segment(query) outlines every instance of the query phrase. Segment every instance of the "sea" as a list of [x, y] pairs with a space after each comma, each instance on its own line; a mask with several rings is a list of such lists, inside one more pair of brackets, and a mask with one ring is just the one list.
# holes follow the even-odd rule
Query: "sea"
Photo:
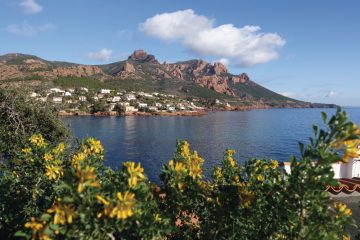
[[[77, 138], [94, 137], [101, 141], [106, 151], [105, 156], [105, 164], [114, 169], [119, 169], [124, 161], [131, 161], [140, 162], [150, 180], [154, 182], [159, 182], [162, 164], [167, 163], [173, 156], [177, 140], [185, 140], [189, 142], [192, 150], [196, 150], [205, 160], [204, 167], [206, 176], [210, 174], [210, 169], [220, 164], [224, 151], [228, 148], [236, 150], [235, 158], [240, 164], [252, 158], [268, 158], [280, 161], [288, 161], [291, 155], [299, 157], [299, 142], [308, 143], [309, 139], [313, 135], [312, 126], [314, 124], [325, 127], [322, 123], [321, 112], [325, 112], [330, 116], [334, 114], [337, 109], [267, 109], [260, 110], [225, 112], [211, 112], [203, 116], [142, 116], [108, 117], [82, 116], [62, 117], [63, 122], [70, 127]], [[351, 121], [360, 124], [360, 108], [343, 108], [348, 114]]]

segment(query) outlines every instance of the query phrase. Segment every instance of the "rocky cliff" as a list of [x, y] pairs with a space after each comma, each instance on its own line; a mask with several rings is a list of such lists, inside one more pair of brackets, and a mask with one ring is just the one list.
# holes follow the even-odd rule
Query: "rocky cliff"
[[155, 56], [143, 50], [136, 50], [126, 60], [103, 65], [84, 65], [64, 62], [48, 61], [35, 56], [22, 54], [7, 54], [0, 57], [0, 81], [9, 82], [16, 81], [16, 85], [26, 84], [30, 82], [25, 80], [34, 80], [51, 83], [57, 79], [66, 77], [89, 78], [108, 83], [115, 87], [124, 88], [127, 90], [133, 90], [154, 91], [174, 94], [179, 95], [213, 99], [226, 99], [226, 101], [245, 106], [294, 107], [311, 107], [310, 103], [306, 103], [285, 97], [269, 90], [257, 84], [245, 73], [235, 74], [229, 73], [228, 69], [221, 62], [211, 63], [201, 60], [192, 60], [173, 63], [159, 63]]

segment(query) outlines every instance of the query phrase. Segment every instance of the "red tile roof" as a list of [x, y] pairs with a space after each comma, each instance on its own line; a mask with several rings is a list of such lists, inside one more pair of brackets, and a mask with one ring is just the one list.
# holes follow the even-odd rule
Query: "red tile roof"
[[327, 186], [325, 190], [335, 194], [342, 192], [349, 193], [351, 193], [357, 191], [359, 191], [360, 193], [360, 178], [356, 177], [352, 178], [341, 178], [339, 179], [340, 185], [338, 186]]

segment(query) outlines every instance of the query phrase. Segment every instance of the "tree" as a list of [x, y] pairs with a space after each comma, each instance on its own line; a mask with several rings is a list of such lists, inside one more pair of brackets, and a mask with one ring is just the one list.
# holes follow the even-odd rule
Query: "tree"
[[28, 90], [21, 90], [17, 88], [7, 87], [0, 86], [0, 91], [0, 159], [4, 160], [12, 158], [15, 152], [20, 150], [22, 146], [26, 143], [30, 136], [36, 133], [42, 133], [46, 140], [52, 143], [63, 141], [69, 141], [71, 138], [71, 134], [60, 119], [58, 117], [54, 108], [47, 103], [42, 102], [38, 102], [29, 98]]

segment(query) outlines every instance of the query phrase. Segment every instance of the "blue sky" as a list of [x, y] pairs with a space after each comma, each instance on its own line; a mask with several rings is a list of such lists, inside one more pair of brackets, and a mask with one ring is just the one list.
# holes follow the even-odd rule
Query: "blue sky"
[[77, 0], [47, 1], [43, 0], [0, 0], [0, 54], [15, 52], [33, 54], [48, 60], [60, 60], [86, 64], [99, 64], [125, 59], [134, 49], [143, 49], [153, 54], [161, 61], [171, 62], [196, 58], [201, 58], [210, 62], [222, 60], [233, 73], [247, 72], [254, 81], [276, 92], [307, 101], [335, 103], [347, 106], [360, 106], [360, 13], [360, 1], [353, 0], [345, 1], [219, 1], [212, 0], [183, 1], [153, 0], [155, 1]]

